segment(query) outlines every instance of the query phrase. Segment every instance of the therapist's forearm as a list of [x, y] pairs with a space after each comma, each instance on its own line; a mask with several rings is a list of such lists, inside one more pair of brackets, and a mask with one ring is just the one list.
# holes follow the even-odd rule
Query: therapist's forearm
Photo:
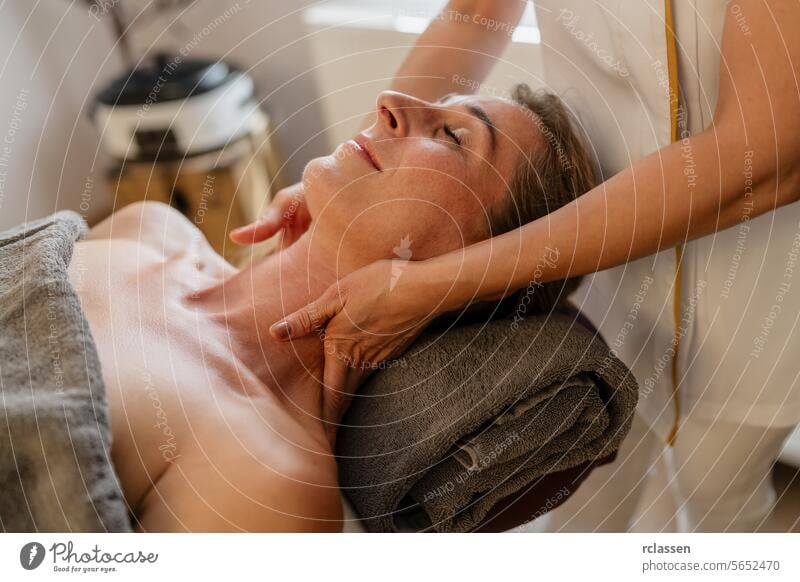
[[[752, 155], [743, 141], [708, 130], [684, 142], [676, 142], [645, 158], [559, 210], [517, 230], [472, 246], [467, 249], [420, 263], [420, 278], [432, 303], [442, 302], [440, 312], [456, 309], [475, 299], [489, 299], [535, 282], [542, 283], [610, 268], [730, 226], [796, 200], [800, 194], [797, 172], [784, 176], [778, 186], [769, 156]], [[690, 163], [694, 173], [686, 173]], [[752, 180], [752, 192], [746, 180]]]
[[509, 43], [513, 31], [520, 19], [526, 3], [520, 0], [451, 0], [419, 38], [416, 44], [399, 69], [391, 84], [391, 88], [427, 100], [434, 100], [450, 92], [473, 93], [483, 81]]

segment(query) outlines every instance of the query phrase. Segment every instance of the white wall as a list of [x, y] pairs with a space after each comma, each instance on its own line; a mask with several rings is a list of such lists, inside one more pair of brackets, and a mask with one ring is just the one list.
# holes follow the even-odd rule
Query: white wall
[[10, 0], [0, 4], [0, 229], [53, 212], [57, 208], [81, 208], [82, 192], [87, 192], [83, 208], [90, 211], [105, 202], [92, 184], [93, 174], [102, 169], [107, 161], [102, 155], [96, 157], [98, 139], [84, 112], [90, 87], [109, 78], [120, 65], [112, 50], [111, 34], [89, 15], [84, 5], [65, 1], [30, 2], [23, 0]]

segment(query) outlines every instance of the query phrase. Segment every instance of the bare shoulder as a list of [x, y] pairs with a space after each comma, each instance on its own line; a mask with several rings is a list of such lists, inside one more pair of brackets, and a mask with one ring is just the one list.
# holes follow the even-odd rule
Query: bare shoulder
[[343, 518], [335, 460], [330, 454], [312, 453], [302, 434], [286, 434], [282, 419], [269, 418], [267, 427], [263, 418], [258, 422], [233, 418], [236, 424], [211, 422], [201, 428], [209, 437], [205, 439], [201, 437], [190, 447], [184, 447], [182, 456], [173, 460], [145, 498], [138, 511], [141, 529], [145, 531], [191, 531], [214, 532], [230, 531], [265, 532], [341, 532]]
[[128, 205], [115, 212], [92, 228], [82, 240], [120, 239], [132, 240], [150, 247], [168, 257], [184, 251], [190, 244], [201, 245], [206, 248], [211, 249], [206, 239], [198, 227], [177, 210], [164, 203], [151, 201], [143, 201]]

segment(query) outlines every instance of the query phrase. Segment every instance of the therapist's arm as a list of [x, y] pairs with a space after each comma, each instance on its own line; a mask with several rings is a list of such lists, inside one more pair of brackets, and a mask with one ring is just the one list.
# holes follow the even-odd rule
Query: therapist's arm
[[[343, 279], [314, 302], [271, 328], [277, 340], [303, 336], [326, 322], [325, 396], [331, 403], [324, 412], [328, 420], [336, 421], [359, 373], [345, 362], [377, 364], [402, 350], [431, 318], [477, 299], [491, 298], [536, 281], [546, 282], [609, 268], [730, 226], [800, 199], [800, 37], [794, 28], [800, 20], [800, 4], [795, 0], [738, 0], [737, 9], [746, 19], [749, 29], [741, 29], [729, 6], [723, 34], [719, 97], [712, 125], [700, 134], [668, 146], [638, 162], [558, 211], [507, 234], [434, 259], [409, 263], [390, 290], [392, 261], [380, 261]], [[691, 163], [694, 169], [694, 188], [690, 188], [686, 171]]]
[[389, 88], [429, 101], [433, 101], [451, 92], [464, 93], [474, 93], [483, 81], [511, 40], [511, 36], [521, 18], [528, 0], [451, 0], [420, 36], [394, 77]]
[[[741, 27], [729, 7], [723, 35], [719, 95], [712, 124], [703, 132], [672, 144], [644, 158], [563, 208], [514, 232], [473, 246], [460, 260], [455, 254], [419, 265], [420, 275], [428, 282], [429, 299], [443, 297], [442, 311], [459, 307], [468, 296], [488, 297], [503, 291], [508, 284], [513, 290], [529, 284], [534, 265], [544, 282], [606, 269], [729, 227], [800, 199], [800, 38], [793, 29], [800, 20], [800, 3], [793, 0], [770, 1], [753, 0], [735, 3], [749, 24], [749, 32]], [[543, 261], [554, 254], [550, 249], [557, 250], [559, 261]], [[456, 281], [452, 292], [443, 290]]]

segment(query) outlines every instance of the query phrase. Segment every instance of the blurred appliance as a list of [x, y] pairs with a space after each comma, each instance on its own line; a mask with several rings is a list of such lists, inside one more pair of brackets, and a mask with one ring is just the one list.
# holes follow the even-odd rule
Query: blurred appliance
[[256, 101], [254, 83], [247, 74], [221, 61], [192, 60], [161, 54], [151, 63], [129, 71], [115, 80], [96, 95], [90, 115], [100, 134], [103, 146], [117, 162], [107, 175], [114, 200], [114, 210], [138, 200], [160, 201], [175, 207], [200, 228], [214, 248], [230, 261], [236, 262], [237, 251], [227, 239], [228, 231], [254, 220], [275, 186], [276, 157], [269, 140], [269, 120]]

